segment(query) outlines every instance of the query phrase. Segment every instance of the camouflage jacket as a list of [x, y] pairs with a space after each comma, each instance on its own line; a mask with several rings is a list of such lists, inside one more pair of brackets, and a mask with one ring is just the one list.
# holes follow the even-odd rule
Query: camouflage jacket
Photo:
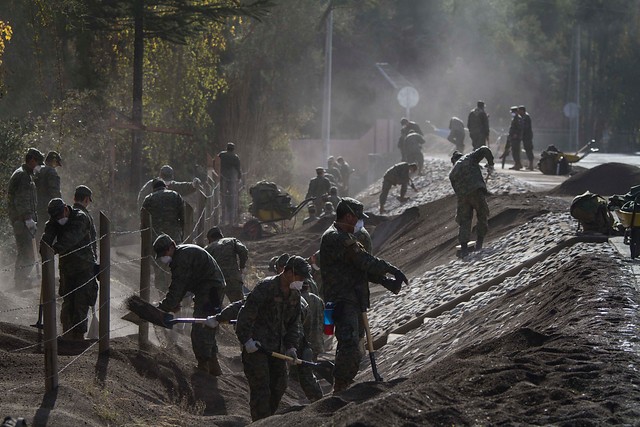
[[195, 294], [194, 301], [196, 309], [203, 309], [208, 313], [213, 314], [221, 305], [225, 287], [225, 282], [221, 271], [216, 262], [209, 253], [199, 246], [189, 244], [177, 245], [170, 264], [171, 274], [171, 284], [165, 297], [160, 304], [159, 308], [166, 311], [171, 311], [178, 307], [187, 292]]
[[313, 293], [307, 291], [302, 293], [302, 298], [307, 304], [306, 310], [303, 310], [302, 323], [305, 339], [315, 354], [321, 354], [324, 350], [324, 339], [323, 335], [324, 317], [324, 303], [320, 297]]
[[470, 134], [488, 137], [490, 131], [488, 117], [485, 111], [479, 108], [476, 108], [470, 112], [468, 116], [467, 125]]
[[482, 159], [486, 159], [489, 165], [494, 166], [494, 161], [493, 154], [487, 146], [482, 146], [477, 149], [463, 156], [454, 164], [449, 176], [454, 192], [459, 196], [465, 196], [478, 189], [483, 189], [486, 193], [486, 186], [479, 163]]
[[52, 247], [55, 253], [59, 254], [59, 269], [62, 274], [72, 275], [91, 268], [95, 265], [96, 261], [95, 255], [91, 245], [91, 234], [90, 230], [91, 224], [88, 216], [82, 211], [78, 209], [70, 207], [70, 212], [68, 220], [65, 225], [61, 225], [55, 220], [50, 218], [45, 225], [44, 233], [41, 240], [41, 245], [46, 244]]
[[29, 171], [26, 165], [24, 165], [14, 171], [9, 181], [7, 195], [8, 199], [8, 214], [11, 221], [23, 221], [30, 218], [37, 222], [37, 194], [33, 172]]
[[508, 137], [509, 141], [521, 141], [523, 138], [523, 130], [524, 126], [523, 118], [516, 114], [513, 118], [510, 125], [509, 133]]
[[[192, 182], [165, 181], [168, 190], [176, 191], [179, 195], [184, 196], [194, 193], [196, 190]], [[154, 179], [151, 179], [144, 184], [140, 191], [138, 195], [137, 202], [139, 208], [141, 208], [146, 197], [153, 192], [153, 183]]]
[[523, 140], [526, 141], [530, 141], [533, 139], [532, 124], [531, 118], [529, 114], [525, 112], [524, 116], [523, 117]]
[[290, 348], [297, 348], [301, 340], [302, 333], [300, 292], [292, 289], [286, 297], [280, 288], [280, 275], [266, 278], [259, 282], [247, 297], [244, 305], [239, 313], [236, 328], [236, 335], [242, 345], [252, 338], [260, 343], [265, 348], [270, 351], [283, 352]]
[[237, 279], [241, 280], [241, 275], [240, 270], [245, 268], [246, 263], [248, 259], [248, 248], [236, 238], [230, 237], [228, 238], [223, 238], [211, 243], [205, 248], [212, 256], [216, 261], [223, 273], [226, 280], [233, 279]]
[[241, 179], [242, 175], [241, 168], [241, 164], [239, 156], [234, 152], [223, 151], [218, 154], [220, 161], [220, 172], [223, 179], [230, 180], [237, 180]]
[[39, 172], [35, 175], [34, 179], [37, 189], [37, 211], [40, 216], [44, 216], [40, 219], [43, 220], [48, 216], [47, 209], [49, 201], [54, 198], [61, 198], [60, 183], [60, 178], [55, 168], [51, 166], [43, 166]]
[[380, 283], [385, 274], [395, 270], [394, 266], [383, 260], [370, 255], [354, 235], [340, 230], [335, 223], [325, 231], [321, 239], [320, 250], [320, 270], [322, 277], [324, 300], [336, 303], [344, 302], [356, 305], [364, 312], [369, 308], [369, 293], [368, 282]]
[[409, 163], [405, 162], [401, 162], [394, 165], [387, 170], [384, 175], [384, 181], [390, 182], [391, 184], [396, 185], [408, 184], [410, 180], [409, 169]]
[[[317, 176], [310, 180], [307, 193], [304, 199], [313, 198], [317, 198], [329, 193], [331, 187], [331, 183], [329, 179], [324, 176]], [[317, 205], [316, 208], [320, 208]]]
[[94, 253], [94, 256], [97, 261], [97, 234], [93, 217], [87, 209], [80, 203], [74, 203], [73, 207], [80, 210], [85, 213], [88, 217], [90, 221], [90, 236], [92, 244], [92, 248]]
[[154, 239], [160, 234], [165, 233], [178, 243], [182, 242], [184, 218], [184, 205], [182, 197], [176, 191], [164, 189], [160, 189], [155, 191], [146, 197], [143, 203], [142, 208], [147, 210], [151, 217], [151, 221]]

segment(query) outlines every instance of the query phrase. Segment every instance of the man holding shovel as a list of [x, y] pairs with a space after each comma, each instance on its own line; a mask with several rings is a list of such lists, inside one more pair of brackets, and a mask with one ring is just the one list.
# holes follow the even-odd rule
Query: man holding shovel
[[[334, 376], [335, 381], [334, 393], [338, 393], [349, 387], [358, 371], [362, 357], [360, 339], [364, 337], [365, 328], [368, 324], [365, 311], [370, 307], [368, 282], [379, 283], [397, 295], [403, 283], [408, 283], [406, 276], [399, 269], [385, 261], [369, 254], [354, 235], [363, 227], [363, 220], [368, 217], [363, 211], [363, 205], [357, 200], [350, 198], [343, 198], [338, 205], [336, 211], [337, 217], [333, 225], [326, 230], [321, 239], [320, 252], [320, 263], [325, 301], [334, 303], [333, 317], [335, 324], [335, 334], [337, 341]], [[380, 380], [374, 363], [371, 345], [369, 349], [376, 380]], [[386, 278], [387, 273], [393, 275], [395, 279]]]
[[242, 346], [242, 361], [250, 389], [250, 409], [253, 422], [274, 414], [287, 387], [288, 377], [286, 361], [270, 356], [272, 352], [283, 353], [293, 359], [294, 363], [297, 359], [297, 350], [302, 334], [300, 293], [304, 280], [311, 278], [311, 269], [307, 261], [298, 256], [293, 256], [288, 259], [282, 272], [275, 276], [269, 277], [259, 282], [248, 296], [238, 315], [236, 334]]
[[[199, 246], [190, 244], [177, 245], [167, 234], [161, 234], [154, 242], [153, 247], [157, 259], [165, 265], [169, 265], [171, 272], [171, 283], [165, 297], [160, 303], [158, 308], [167, 312], [177, 312], [180, 308], [180, 303], [188, 292], [194, 293], [194, 309], [193, 316], [197, 318], [203, 318], [214, 315], [222, 303], [225, 287], [224, 277], [217, 263], [209, 253]], [[222, 374], [217, 357], [216, 329], [202, 324], [193, 324], [191, 332], [192, 349], [198, 362], [197, 369], [215, 376]]]

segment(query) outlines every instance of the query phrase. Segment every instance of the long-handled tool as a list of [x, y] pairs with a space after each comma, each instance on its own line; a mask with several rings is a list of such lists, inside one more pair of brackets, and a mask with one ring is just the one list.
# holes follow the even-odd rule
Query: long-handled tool
[[322, 360], [315, 362], [304, 360], [299, 358], [295, 358], [279, 353], [270, 351], [258, 344], [258, 349], [263, 352], [272, 357], [300, 365], [310, 366], [317, 375], [333, 385], [333, 371], [335, 366], [333, 362], [326, 360]]
[[[164, 311], [144, 300], [137, 295], [131, 295], [125, 302], [126, 306], [133, 314], [126, 314], [122, 319], [138, 324], [142, 321], [146, 321], [165, 328], [172, 329], [174, 325], [187, 323], [196, 324], [205, 324], [208, 318], [176, 318], [170, 313]], [[235, 323], [235, 319], [228, 322]]]
[[367, 340], [367, 344], [372, 370], [376, 382], [382, 382], [383, 379], [378, 372], [376, 363], [374, 350], [373, 345], [373, 339], [371, 335], [371, 332], [368, 320], [367, 312], [362, 312], [362, 319], [366, 334]]

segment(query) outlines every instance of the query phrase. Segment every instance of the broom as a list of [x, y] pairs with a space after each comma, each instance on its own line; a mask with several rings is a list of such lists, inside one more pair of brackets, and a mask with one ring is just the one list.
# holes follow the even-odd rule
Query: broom
[[[125, 304], [128, 309], [139, 318], [138, 319], [128, 314], [122, 317], [124, 319], [136, 323], [140, 319], [168, 329], [172, 329], [175, 324], [189, 323], [194, 324], [205, 324], [208, 318], [176, 318], [170, 313], [164, 311], [144, 300], [137, 295], [132, 295], [125, 300]], [[233, 320], [228, 323], [236, 323]]]

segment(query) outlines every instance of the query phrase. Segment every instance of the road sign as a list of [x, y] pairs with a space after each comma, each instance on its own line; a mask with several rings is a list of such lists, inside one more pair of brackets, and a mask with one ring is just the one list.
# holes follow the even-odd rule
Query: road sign
[[412, 108], [416, 106], [419, 100], [419, 96], [418, 91], [414, 88], [410, 86], [406, 86], [401, 88], [397, 96], [398, 101], [402, 107], [408, 109]]
[[579, 111], [579, 106], [574, 102], [568, 102], [563, 108], [563, 112], [565, 116], [566, 117], [572, 119], [578, 117]]

